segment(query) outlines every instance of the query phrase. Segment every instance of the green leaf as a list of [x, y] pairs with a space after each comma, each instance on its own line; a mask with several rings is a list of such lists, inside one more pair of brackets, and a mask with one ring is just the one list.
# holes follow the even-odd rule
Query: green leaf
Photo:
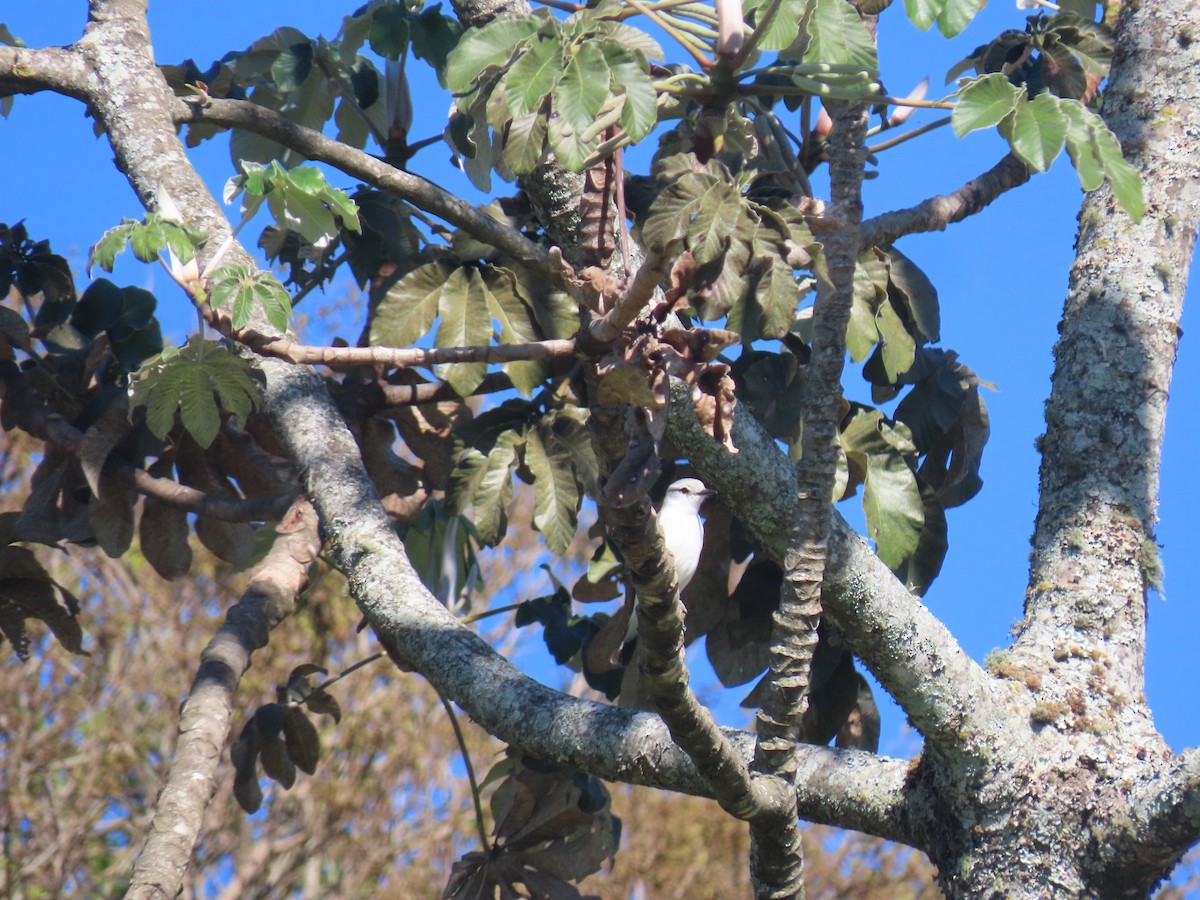
[[887, 295], [888, 271], [879, 251], [869, 250], [861, 255], [857, 261], [854, 278], [854, 293], [851, 317], [846, 340], [847, 348], [854, 362], [860, 362], [868, 356], [880, 337], [876, 317], [877, 312]]
[[175, 410], [179, 410], [184, 425], [201, 447], [208, 447], [220, 429], [220, 409], [228, 410], [243, 421], [258, 404], [258, 385], [251, 376], [247, 362], [219, 344], [192, 338], [182, 349], [170, 348], [157, 358], [146, 363], [132, 384], [132, 407], [147, 405], [147, 425], [156, 436], [163, 440], [174, 423]]
[[658, 120], [657, 95], [648, 71], [623, 48], [607, 42], [602, 45], [611, 74], [611, 91], [616, 92], [624, 91], [625, 102], [621, 112], [621, 125], [633, 143], [640, 141], [652, 131]]
[[665, 57], [661, 47], [651, 36], [642, 30], [625, 23], [608, 20], [600, 23], [606, 38], [601, 42], [606, 56], [610, 53], [610, 48], [619, 48], [641, 56], [649, 60], [663, 61]]
[[1063, 149], [1068, 123], [1066, 115], [1061, 111], [1059, 99], [1049, 92], [1041, 93], [1031, 101], [1017, 103], [1014, 114], [1000, 122], [999, 129], [1008, 141], [1014, 152], [1031, 167], [1038, 171], [1045, 171]]
[[905, 255], [894, 248], [888, 248], [887, 253], [889, 273], [889, 295], [902, 300], [925, 341], [936, 342], [940, 339], [940, 307], [937, 290], [923, 271]]
[[1104, 163], [1100, 156], [1099, 145], [1094, 132], [1094, 128], [1103, 126], [1102, 120], [1081, 104], [1076, 102], [1063, 102], [1062, 109], [1068, 120], [1068, 127], [1066, 137], [1066, 146], [1084, 191], [1092, 191], [1104, 182]]
[[1040, 65], [1042, 80], [1053, 94], [1059, 97], [1069, 99], [1080, 99], [1088, 89], [1084, 66], [1065, 43], [1047, 41], [1042, 47]]
[[944, 8], [938, 16], [937, 21], [938, 27], [943, 36], [949, 38], [955, 37], [967, 27], [987, 0], [946, 0]]
[[921, 30], [928, 30], [942, 13], [947, 4], [947, 0], [904, 0], [906, 11], [911, 21]]
[[605, 57], [598, 43], [588, 42], [569, 52], [569, 58], [554, 93], [553, 102], [555, 111], [565, 117], [574, 130], [582, 133], [591, 125], [603, 106], [610, 93], [609, 83], [611, 74]]
[[[487, 308], [486, 289], [478, 269], [472, 266], [456, 268], [448, 277], [441, 293], [439, 306], [440, 322], [435, 339], [436, 347], [460, 347], [488, 345], [491, 341], [492, 333], [491, 316]], [[486, 373], [487, 363], [456, 363], [442, 367], [443, 376], [460, 396], [467, 396], [479, 385]]]
[[411, 346], [431, 329], [436, 320], [448, 279], [459, 267], [449, 260], [440, 260], [419, 267], [406, 275], [390, 287], [376, 308], [369, 330], [370, 345], [402, 348]]
[[890, 383], [895, 383], [900, 375], [909, 370], [913, 364], [916, 346], [915, 342], [890, 302], [884, 302], [880, 307], [876, 317], [876, 323], [882, 343], [882, 362]]
[[582, 132], [577, 130], [561, 115], [552, 117], [549, 122], [548, 133], [549, 144], [561, 164], [570, 171], [581, 172], [586, 168], [589, 159], [599, 146], [600, 140], [599, 135], [590, 140], [584, 138]]
[[314, 49], [311, 41], [306, 40], [291, 45], [280, 52], [270, 68], [272, 79], [281, 92], [286, 94], [296, 90], [306, 81], [312, 70]]
[[225, 265], [210, 275], [210, 302], [218, 308], [230, 306], [233, 328], [241, 329], [250, 323], [256, 309], [260, 308], [270, 324], [278, 331], [286, 331], [291, 315], [291, 297], [281, 283], [271, 273], [246, 265]]
[[757, 0], [744, 4], [746, 21], [754, 27], [757, 35], [757, 48], [764, 51], [779, 51], [787, 49], [795, 42], [799, 27], [803, 20], [807, 4], [806, 0], [779, 0], [780, 6], [773, 19], [767, 26], [766, 30], [759, 33], [758, 24], [762, 21], [763, 13], [770, 4], [768, 0]]
[[1135, 222], [1140, 222], [1145, 212], [1145, 205], [1142, 182], [1139, 171], [1121, 157], [1119, 145], [1113, 137], [1112, 142], [1116, 147], [1106, 152], [1103, 141], [1101, 145], [1101, 155], [1105, 165], [1106, 174], [1117, 200]]
[[661, 253], [671, 241], [684, 237], [687, 233], [691, 220], [695, 216], [706, 193], [718, 185], [719, 181], [710, 174], [688, 171], [667, 185], [654, 200], [642, 229], [642, 239], [650, 250]]
[[899, 453], [869, 455], [863, 498], [863, 507], [866, 517], [868, 536], [875, 542], [877, 555], [890, 568], [900, 567], [916, 550], [924, 524], [924, 508], [916, 477]]
[[504, 134], [503, 159], [514, 173], [520, 175], [530, 173], [540, 160], [544, 150], [547, 133], [547, 118], [542, 112], [532, 112], [522, 116], [513, 117]]
[[562, 557], [567, 551], [577, 529], [577, 514], [580, 499], [571, 462], [567, 456], [548, 452], [539, 425], [525, 432], [525, 462], [534, 477], [535, 503], [534, 526], [545, 535], [547, 545], [552, 552]]
[[395, 61], [400, 59], [408, 49], [410, 36], [409, 15], [405, 6], [400, 4], [389, 4], [376, 9], [372, 18], [368, 38], [372, 50], [386, 59]]
[[747, 209], [739, 192], [734, 185], [719, 183], [702, 195], [695, 216], [688, 226], [687, 245], [700, 265], [715, 261], [725, 250], [728, 241], [732, 240], [746, 217]]
[[810, 41], [803, 58], [804, 63], [823, 63], [837, 65], [852, 65], [870, 73], [876, 73], [878, 66], [878, 59], [875, 43], [856, 9], [844, 0], [813, 0], [812, 12], [807, 22], [807, 30]]
[[[502, 80], [504, 96], [512, 115], [520, 115], [539, 109], [543, 100], [555, 87], [564, 73], [562, 45], [557, 35], [546, 35], [539, 33], [512, 65]], [[492, 120], [491, 124], [496, 127], [502, 123]]]
[[471, 519], [484, 546], [494, 546], [503, 539], [507, 526], [506, 506], [511, 502], [513, 490], [511, 477], [517, 463], [516, 448], [518, 434], [511, 429], [500, 433], [486, 457], [476, 448], [470, 448], [463, 454], [451, 476], [448, 498], [451, 511], [462, 514], [470, 509], [475, 512]]
[[1005, 74], [993, 73], [969, 81], [957, 93], [958, 100], [951, 115], [951, 123], [956, 135], [960, 138], [973, 131], [996, 126], [1015, 109], [1025, 91], [1011, 84]]
[[[539, 340], [541, 336], [537, 327], [535, 312], [518, 292], [516, 279], [512, 271], [488, 266], [480, 272], [485, 288], [485, 295], [489, 317], [500, 323], [500, 344], [526, 343]], [[546, 370], [544, 364], [537, 362], [514, 362], [503, 364], [503, 370], [510, 375], [517, 390], [528, 398], [544, 379]]]
[[454, 95], [467, 94], [476, 80], [486, 76], [488, 68], [505, 66], [516, 52], [521, 43], [538, 31], [540, 19], [532, 15], [511, 18], [498, 18], [479, 29], [469, 29], [449, 55], [446, 68], [446, 85]]
[[411, 42], [413, 54], [433, 67], [441, 84], [446, 87], [446, 71], [448, 58], [460, 39], [464, 31], [458, 21], [441, 13], [439, 3], [424, 9], [419, 16], [411, 20]]
[[207, 239], [203, 233], [182, 223], [163, 219], [160, 213], [149, 212], [141, 223], [127, 218], [120, 225], [108, 230], [92, 248], [89, 254], [88, 272], [93, 265], [98, 265], [106, 271], [111, 272], [117, 256], [129, 246], [133, 251], [136, 258], [143, 262], [155, 262], [164, 250], [170, 249], [184, 263], [190, 262], [195, 256], [196, 251]]

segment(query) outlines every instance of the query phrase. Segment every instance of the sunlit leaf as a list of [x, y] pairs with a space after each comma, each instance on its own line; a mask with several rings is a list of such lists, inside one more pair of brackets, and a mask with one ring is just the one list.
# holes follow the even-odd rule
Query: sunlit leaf
[[1032, 168], [1044, 172], [1063, 149], [1068, 123], [1066, 116], [1061, 110], [1059, 99], [1047, 91], [1030, 101], [1017, 103], [1013, 114], [999, 122], [999, 129], [1009, 142], [1014, 152]]
[[1002, 73], [992, 73], [970, 81], [958, 93], [958, 98], [951, 116], [951, 123], [956, 134], [961, 137], [973, 131], [997, 125], [1015, 109], [1023, 93], [1023, 89], [1016, 87]]
[[570, 460], [566, 455], [549, 453], [539, 426], [527, 430], [524, 460], [534, 477], [535, 502], [534, 526], [545, 535], [547, 545], [552, 552], [561, 556], [566, 553], [576, 531], [579, 496]]

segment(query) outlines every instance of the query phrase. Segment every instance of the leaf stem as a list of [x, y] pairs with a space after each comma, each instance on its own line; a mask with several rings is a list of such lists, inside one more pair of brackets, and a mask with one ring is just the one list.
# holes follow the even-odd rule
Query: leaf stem
[[695, 44], [689, 36], [679, 31], [664, 17], [659, 15], [657, 11], [648, 7], [639, 0], [625, 0], [628, 4], [649, 18], [675, 39], [697, 62], [704, 69], [710, 69], [715, 65], [714, 61], [702, 52], [702, 48]]
[[471, 790], [477, 830], [481, 843], [481, 849], [486, 852], [489, 848], [489, 841], [487, 836], [482, 807], [480, 790], [463, 732], [450, 702], [439, 693], [439, 698], [447, 714], [459, 745]]

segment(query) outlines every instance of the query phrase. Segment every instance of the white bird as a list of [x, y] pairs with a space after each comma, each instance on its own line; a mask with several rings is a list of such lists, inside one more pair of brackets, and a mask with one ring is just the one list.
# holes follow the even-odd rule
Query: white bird
[[[658, 516], [658, 525], [666, 546], [673, 558], [677, 583], [677, 596], [682, 594], [697, 570], [703, 545], [704, 529], [700, 509], [705, 500], [716, 493], [696, 478], [685, 478], [673, 482], [668, 488]], [[618, 656], [627, 658], [629, 645], [637, 637], [637, 611], [635, 605], [631, 612], [623, 647]]]
[[667, 547], [673, 556], [679, 594], [683, 592], [692, 579], [697, 569], [704, 539], [704, 528], [699, 513], [702, 505], [708, 497], [716, 493], [694, 477], [674, 481], [668, 488], [659, 515], [659, 527]]

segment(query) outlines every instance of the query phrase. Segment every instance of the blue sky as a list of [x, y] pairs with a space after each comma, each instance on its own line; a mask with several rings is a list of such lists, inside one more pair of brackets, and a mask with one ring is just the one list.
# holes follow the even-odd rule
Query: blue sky
[[[976, 660], [1009, 642], [1009, 627], [1021, 618], [1029, 544], [1035, 514], [1038, 458], [1032, 444], [1043, 429], [1042, 404], [1048, 394], [1056, 327], [1065, 295], [1081, 191], [1064, 153], [1049, 173], [1006, 195], [981, 214], [942, 233], [905, 238], [897, 245], [926, 271], [941, 293], [943, 342], [999, 390], [986, 394], [993, 432], [983, 462], [984, 491], [964, 507], [949, 512], [951, 554], [926, 601]], [[76, 101], [40, 94], [18, 98], [9, 120], [0, 122], [0, 223], [24, 219], [32, 237], [47, 238], [82, 271], [88, 245], [123, 217], [141, 218], [142, 210]], [[1187, 448], [1197, 437], [1200, 365], [1187, 334], [1194, 313], [1186, 313], [1180, 356], [1173, 383], [1162, 472], [1161, 526], [1167, 598], [1151, 596], [1147, 664], [1147, 692], [1159, 728], [1175, 750], [1200, 743], [1200, 726], [1185, 688], [1195, 656], [1190, 639], [1200, 633], [1200, 612], [1187, 585], [1200, 582], [1200, 559], [1187, 550], [1186, 527], [1200, 499]], [[342, 7], [307, 0], [285, 3], [210, 1], [200, 8], [152, 2], [151, 21], [157, 58], [164, 63], [194, 58], [201, 67], [283, 24], [332, 38], [354, 3]], [[880, 177], [867, 185], [867, 216], [908, 205], [954, 188], [993, 165], [1006, 150], [995, 134], [974, 134], [960, 142], [945, 128], [880, 155]], [[952, 41], [914, 29], [904, 18], [899, 2], [884, 15], [880, 38], [881, 67], [890, 92], [902, 95], [927, 74], [937, 95], [947, 68], [1005, 28], [1023, 28], [1025, 15], [1009, 0], [993, 0], [963, 35]], [[0, 20], [31, 46], [70, 43], [80, 35], [86, 14], [83, 0], [44, 0], [0, 7]], [[158, 292], [165, 327], [179, 341], [194, 321], [182, 296], [158, 269], [122, 261], [114, 277], [119, 282], [145, 285]], [[441, 130], [450, 99], [430, 79], [414, 84], [418, 138]], [[448, 188], [474, 197], [467, 180], [447, 164], [448, 151], [439, 145], [418, 156], [413, 168]], [[232, 171], [224, 139], [200, 147], [192, 157], [216, 193]], [[901, 736], [902, 712], [886, 708], [882, 749], [896, 754], [911, 749], [911, 739]], [[850, 372], [846, 391], [863, 400], [870, 395]], [[637, 170], [637, 153], [627, 166]]]

